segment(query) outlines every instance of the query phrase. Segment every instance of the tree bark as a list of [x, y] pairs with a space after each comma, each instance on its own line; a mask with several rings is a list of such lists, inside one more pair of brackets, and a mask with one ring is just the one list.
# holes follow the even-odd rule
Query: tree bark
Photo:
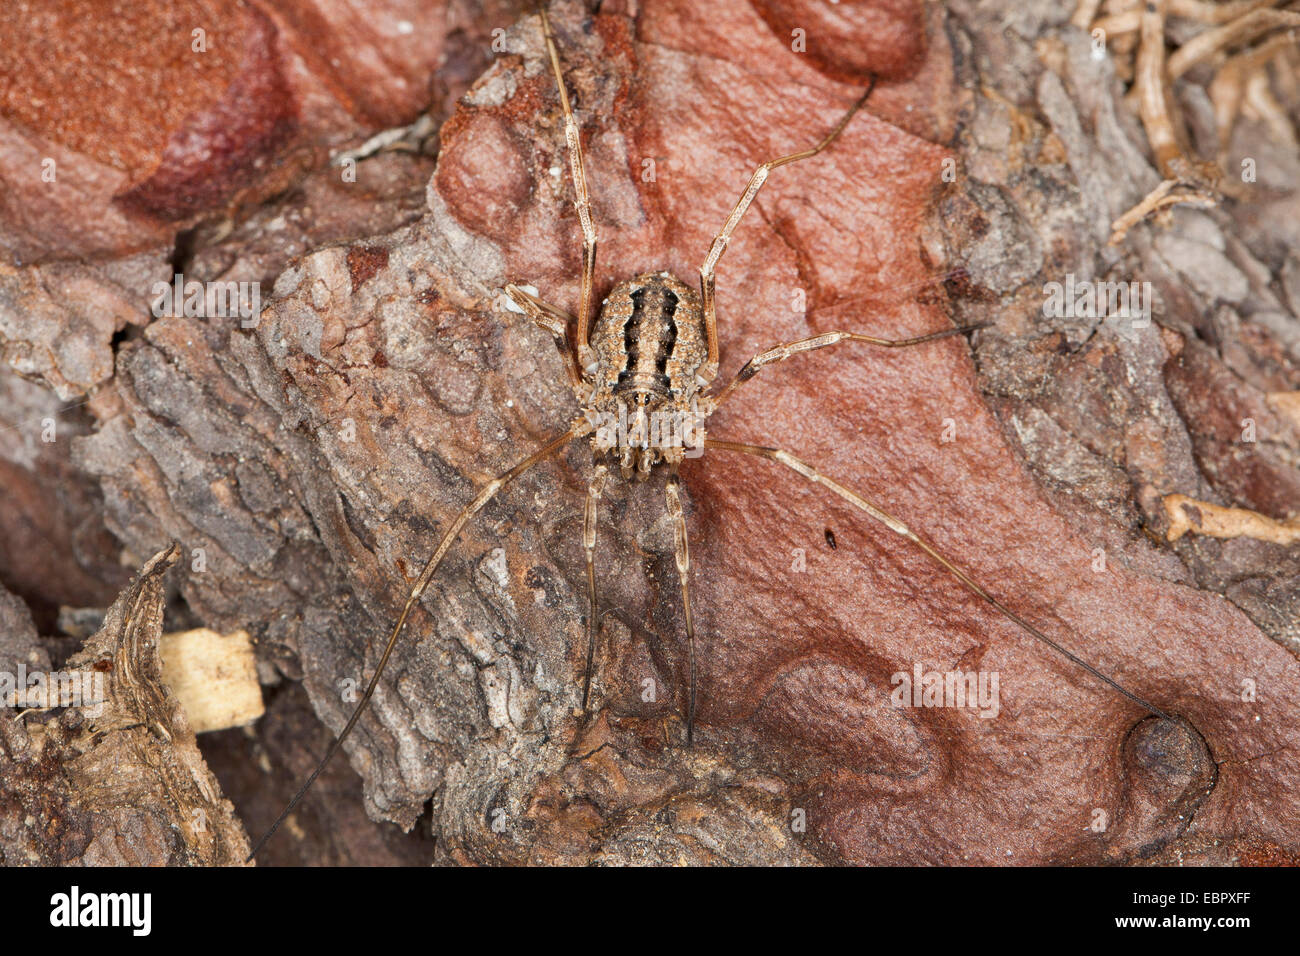
[[[581, 442], [514, 482], [467, 527], [408, 624], [367, 715], [263, 862], [622, 863], [1234, 863], [1293, 858], [1299, 850], [1296, 548], [1190, 535], [1171, 545], [1163, 496], [1178, 493], [1283, 519], [1295, 501], [1300, 431], [1267, 396], [1299, 390], [1294, 191], [1136, 226], [1120, 247], [1108, 246], [1113, 221], [1161, 180], [1113, 62], [1092, 60], [1088, 36], [1051, 3], [1017, 4], [1014, 14], [973, 3], [841, 5], [833, 17], [794, 5], [555, 3], [561, 57], [581, 125], [600, 245], [596, 294], [632, 274], [665, 268], [690, 281], [756, 164], [817, 143], [876, 72], [877, 92], [829, 151], [775, 171], [717, 267], [723, 382], [768, 347], [839, 329], [903, 338], [966, 323], [992, 323], [974, 336], [894, 351], [847, 343], [766, 369], [709, 421], [709, 436], [782, 447], [898, 515], [1024, 618], [1173, 717], [1151, 715], [1008, 622], [909, 543], [779, 465], [713, 450], [683, 466], [701, 685], [695, 747], [684, 747], [687, 646], [661, 475], [640, 486], [615, 480], [601, 503], [597, 572], [602, 613], [592, 720], [579, 726], [586, 604], [581, 518], [592, 455]], [[410, 588], [441, 533], [484, 484], [568, 426], [577, 412], [550, 337], [500, 305], [505, 282], [535, 285], [546, 300], [575, 310], [582, 257], [559, 107], [536, 16], [525, 16], [444, 124], [418, 220], [401, 197], [363, 221], [383, 228], [301, 232], [300, 256], [273, 238], [273, 204], [222, 242], [200, 230], [187, 264], [195, 277], [274, 277], [258, 322], [149, 317], [116, 351], [66, 461], [102, 495], [105, 527], [136, 560], [180, 542], [175, 583], [194, 622], [256, 635], [269, 708], [253, 735], [224, 731], [202, 746], [251, 834], [261, 833], [346, 721]], [[1150, 327], [1046, 314], [1045, 286], [1066, 277], [1151, 282], [1158, 300]], [[894, 706], [901, 676], [952, 670], [998, 676], [997, 710]], [[1243, 124], [1235, 148], [1258, 155], [1271, 181], [1295, 183], [1297, 157], [1272, 148], [1266, 128]], [[359, 163], [358, 187], [408, 184], [430, 168], [389, 155]], [[356, 197], [320, 171], [305, 189]], [[6, 809], [6, 840], [31, 840]], [[210, 863], [186, 845], [167, 859]], [[72, 380], [31, 370], [53, 388]]]

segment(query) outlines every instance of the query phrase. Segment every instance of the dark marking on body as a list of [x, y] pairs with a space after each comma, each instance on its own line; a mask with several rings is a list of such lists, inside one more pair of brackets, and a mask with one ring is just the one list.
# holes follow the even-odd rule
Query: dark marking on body
[[677, 308], [680, 298], [663, 283], [652, 281], [630, 293], [634, 309], [623, 327], [626, 362], [619, 374], [615, 391], [629, 390], [650, 391], [666, 395], [672, 387], [667, 372], [667, 365], [677, 338]]

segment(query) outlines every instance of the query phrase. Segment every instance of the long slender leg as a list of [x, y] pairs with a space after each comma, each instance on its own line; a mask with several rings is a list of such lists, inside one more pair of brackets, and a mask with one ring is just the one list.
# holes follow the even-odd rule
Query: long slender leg
[[1156, 716], [1169, 720], [1168, 714], [1127, 689], [1066, 649], [1009, 609], [933, 546], [916, 534], [897, 518], [793, 456], [779, 449], [748, 444], [706, 439], [705, 447], [737, 452], [770, 459], [786, 466], [814, 483], [822, 485], [898, 534], [912, 542], [953, 575], [966, 587], [1024, 630], [1127, 698]]
[[719, 358], [715, 303], [715, 267], [725, 250], [733, 232], [766, 180], [771, 171], [781, 166], [817, 155], [835, 140], [858, 110], [864, 105], [874, 89], [874, 77], [866, 91], [844, 115], [830, 132], [814, 147], [765, 162], [756, 169], [745, 191], [736, 204], [722, 229], [716, 236], [700, 269], [701, 285], [701, 303], [706, 327], [708, 354], [706, 362], [700, 369], [699, 375], [707, 383], [717, 375]]
[[666, 510], [674, 522], [676, 563], [680, 580], [688, 643], [689, 669], [689, 681], [687, 723], [687, 747], [693, 743], [693, 730], [696, 707], [696, 660], [695, 635], [689, 586], [690, 559], [686, 523], [680, 495], [680, 478], [675, 472], [669, 477], [666, 487]]
[[580, 403], [585, 401], [588, 392], [578, 367], [576, 353], [568, 338], [568, 330], [573, 319], [567, 312], [542, 300], [516, 285], [508, 283], [503, 290], [517, 309], [532, 320], [535, 324], [552, 335], [563, 358], [569, 384]]
[[583, 236], [584, 250], [580, 308], [577, 318], [575, 344], [580, 369], [586, 369], [595, 362], [595, 355], [588, 343], [588, 330], [591, 316], [597, 243], [597, 235], [592, 218], [579, 130], [571, 106], [561, 67], [553, 32], [544, 2], [539, 0], [538, 8], [549, 57], [557, 85], [565, 121], [565, 133], [575, 194], [575, 204]]
[[587, 720], [589, 700], [593, 671], [595, 642], [599, 629], [598, 608], [594, 564], [599, 501], [603, 491], [608, 469], [604, 464], [598, 464], [589, 485], [584, 514], [583, 544], [585, 552], [588, 590], [588, 617], [586, 626], [587, 654], [584, 675], [582, 702], [582, 721]]
[[978, 323], [946, 329], [906, 339], [890, 340], [853, 332], [833, 331], [793, 342], [779, 345], [758, 354], [743, 366], [736, 376], [712, 401], [711, 410], [721, 405], [740, 385], [754, 377], [764, 367], [778, 363], [797, 355], [832, 346], [844, 342], [860, 342], [888, 348], [908, 347], [963, 334], [987, 327], [990, 323]]
[[361, 699], [343, 730], [333, 742], [306, 782], [267, 831], [255, 844], [248, 858], [252, 859], [275, 833], [279, 826], [296, 807], [356, 725], [371, 699], [410, 612], [420, 599], [446, 554], [467, 522], [507, 485], [580, 434], [580, 429], [576, 427], [550, 441], [540, 449], [501, 475], [487, 483], [471, 503], [465, 506], [443, 535], [438, 546], [420, 574], [392, 631], [373, 675]]

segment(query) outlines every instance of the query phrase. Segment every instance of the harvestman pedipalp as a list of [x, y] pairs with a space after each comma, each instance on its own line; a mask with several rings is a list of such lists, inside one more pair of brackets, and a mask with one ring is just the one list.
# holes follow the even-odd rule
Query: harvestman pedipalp
[[[305, 783], [249, 854], [254, 857], [298, 804], [354, 728], [369, 703], [409, 615], [467, 522], [512, 481], [573, 441], [590, 436], [595, 459], [584, 508], [583, 533], [588, 601], [581, 719], [589, 715], [598, 609], [594, 564], [598, 506], [613, 463], [624, 479], [645, 480], [657, 465], [668, 466], [665, 507], [674, 525], [676, 565], [680, 582], [688, 649], [687, 746], [693, 742], [696, 701], [696, 646], [690, 594], [690, 557], [678, 468], [689, 451], [712, 449], [769, 459], [822, 486], [914, 544], [967, 588], [1019, 627], [1151, 714], [1167, 720], [1169, 715], [1093, 667], [1016, 614], [901, 520], [782, 449], [704, 437], [704, 420], [764, 368], [795, 356], [849, 341], [893, 349], [914, 346], [975, 331], [983, 325], [958, 326], [910, 338], [890, 340], [856, 332], [832, 331], [770, 348], [751, 358], [725, 387], [711, 395], [703, 393], [718, 375], [719, 355], [715, 301], [715, 272], [733, 233], [773, 169], [816, 156], [832, 144], [871, 95], [875, 80], [817, 145], [759, 165], [700, 266], [699, 293], [669, 272], [644, 273], [615, 286], [592, 319], [597, 241], [578, 126], [566, 89], [554, 33], [544, 4], [538, 10], [550, 65], [556, 81], [583, 244], [583, 264], [579, 310], [576, 317], [512, 283], [504, 288], [513, 306], [554, 337], [580, 411], [570, 428], [485, 485], [450, 524], [411, 589], [363, 695], [343, 729]], [[658, 423], [668, 423], [669, 441], [650, 441]]]

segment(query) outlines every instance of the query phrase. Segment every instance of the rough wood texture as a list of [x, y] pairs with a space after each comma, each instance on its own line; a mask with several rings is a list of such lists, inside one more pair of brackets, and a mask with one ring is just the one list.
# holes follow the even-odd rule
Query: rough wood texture
[[[243, 828], [200, 753], [183, 708], [162, 681], [158, 650], [164, 611], [164, 576], [180, 555], [175, 547], [153, 557], [108, 611], [103, 627], [60, 668], [66, 672], [103, 674], [108, 695], [89, 708], [69, 707], [49, 721], [30, 716], [0, 721], [0, 802], [4, 836], [0, 843], [0, 863], [11, 865], [232, 865], [242, 861], [250, 849]], [[5, 670], [12, 670], [20, 659], [49, 668], [37, 647], [34, 627], [5, 603]]]
[[[418, 828], [409, 840], [363, 825], [354, 776], [340, 761], [272, 846], [266, 862], [1140, 862], [1249, 862], [1297, 853], [1295, 548], [1191, 537], [1167, 546], [1159, 495], [1180, 492], [1287, 517], [1298, 437], [1261, 396], [1296, 389], [1296, 297], [1275, 279], [1294, 274], [1294, 196], [1133, 229], [1123, 250], [1106, 250], [1112, 220], [1158, 180], [1118, 85], [1053, 3], [1018, 5], [1010, 21], [973, 3], [844, 5], [818, 26], [777, 4], [663, 2], [556, 7], [555, 20], [586, 139], [600, 249], [598, 292], [635, 273], [665, 267], [689, 280], [756, 163], [819, 140], [865, 82], [864, 63], [882, 72], [881, 88], [830, 152], [775, 173], [717, 270], [724, 379], [760, 349], [838, 327], [897, 337], [985, 319], [998, 324], [974, 339], [898, 352], [843, 345], [766, 370], [709, 423], [712, 436], [783, 446], [896, 512], [1049, 634], [1180, 719], [1156, 721], [1008, 624], [904, 543], [778, 466], [714, 452], [685, 466], [702, 680], [696, 748], [680, 748], [686, 648], [660, 483], [608, 491], [598, 541], [603, 624], [595, 697], [601, 708], [571, 754], [583, 656], [581, 517], [590, 452], [583, 446], [521, 479], [470, 526], [424, 600], [347, 752], [372, 817]], [[420, 221], [345, 245], [315, 247], [280, 271], [260, 326], [160, 318], [118, 349], [111, 382], [90, 406], [95, 432], [74, 442], [73, 465], [99, 482], [109, 529], [137, 556], [176, 540], [205, 554], [206, 571], [178, 571], [179, 590], [199, 623], [257, 634], [261, 659], [304, 687], [314, 713], [337, 731], [435, 537], [480, 485], [567, 424], [574, 410], [553, 343], [497, 302], [505, 281], [534, 283], [546, 299], [573, 308], [581, 259], [557, 105], [535, 18], [526, 18], [441, 131], [441, 151]], [[328, 742], [304, 715], [296, 687], [272, 692], [256, 739], [227, 731], [209, 752], [253, 832], [267, 824]], [[1154, 326], [1134, 336], [1098, 320], [1069, 323], [1043, 316], [1043, 285], [1067, 273], [1152, 280], [1163, 302]], [[915, 667], [998, 672], [1000, 714], [891, 707], [891, 676]], [[228, 269], [269, 269], [254, 231], [217, 249]], [[1243, 448], [1233, 422], [1254, 413], [1263, 439]], [[790, 23], [807, 23], [811, 57], [790, 52]]]

